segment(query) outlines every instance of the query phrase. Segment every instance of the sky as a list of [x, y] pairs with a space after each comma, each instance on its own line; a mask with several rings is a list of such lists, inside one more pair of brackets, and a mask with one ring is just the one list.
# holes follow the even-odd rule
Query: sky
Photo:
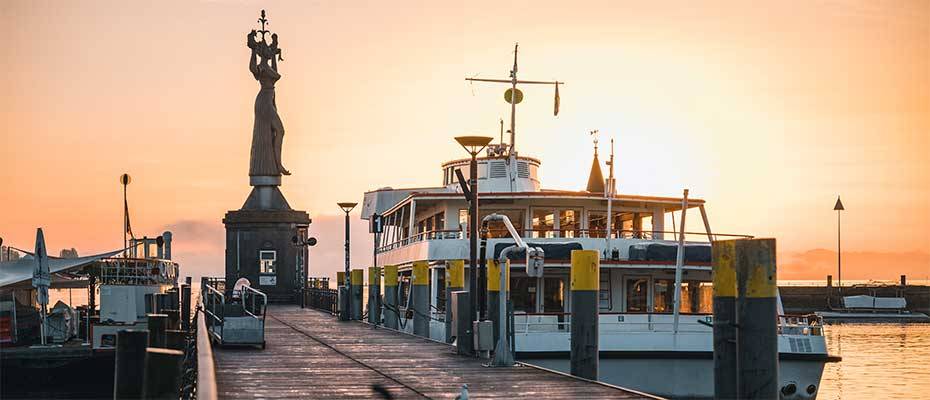
[[[223, 273], [223, 213], [241, 207], [250, 189], [247, 174], [256, 83], [248, 71], [247, 35], [264, 7], [283, 49], [276, 101], [286, 129], [282, 159], [292, 174], [281, 187], [292, 206], [312, 214], [311, 232], [321, 241], [311, 256], [311, 268], [329, 275], [341, 264], [342, 226], [337, 201], [361, 201], [364, 191], [384, 187], [436, 186], [441, 182], [440, 163], [465, 155], [451, 137], [466, 134], [496, 135], [499, 119], [510, 117], [502, 86], [465, 83], [464, 77], [507, 78], [515, 41], [520, 43], [520, 78], [561, 81], [561, 114], [552, 116], [552, 88], [527, 86], [517, 117], [517, 151], [543, 160], [540, 172], [544, 188], [583, 189], [591, 159], [590, 130], [600, 130], [602, 155], [614, 138], [620, 193], [678, 196], [684, 188], [705, 201], [714, 231], [778, 238], [780, 277], [823, 280], [836, 249], [835, 197], [843, 198], [844, 277], [893, 279], [903, 272], [919, 280], [930, 276], [930, 60], [930, 1], [628, 2], [622, 1], [394, 2], [216, 0], [196, 2], [4, 1], [0, 13], [7, 52], [1, 59], [0, 136], [0, 235], [7, 244], [31, 248], [37, 227], [43, 227], [50, 249], [75, 247], [82, 255], [115, 248], [122, 244], [122, 197], [118, 177], [125, 172], [134, 177], [129, 192], [134, 232], [154, 236], [169, 228], [176, 233], [175, 256], [191, 275]], [[353, 218], [354, 259], [370, 259], [370, 239], [356, 209]]]

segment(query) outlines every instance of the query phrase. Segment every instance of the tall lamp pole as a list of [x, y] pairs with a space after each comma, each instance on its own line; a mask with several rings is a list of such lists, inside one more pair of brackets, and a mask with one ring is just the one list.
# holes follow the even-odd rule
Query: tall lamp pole
[[838, 290], [842, 291], [841, 290], [842, 285], [841, 272], [841, 212], [845, 209], [841, 201], [839, 195], [834, 207], [834, 210], [837, 211], [837, 260], [838, 274], [837, 272]]
[[347, 321], [350, 319], [350, 311], [351, 301], [350, 296], [351, 292], [350, 267], [350, 225], [349, 214], [358, 203], [352, 202], [341, 202], [336, 204], [345, 212], [345, 264], [344, 281], [343, 285], [344, 289], [341, 304], [340, 320]]
[[466, 198], [469, 202], [469, 220], [468, 224], [470, 244], [469, 269], [470, 321], [477, 321], [477, 311], [479, 307], [478, 290], [479, 285], [478, 269], [484, 266], [478, 266], [478, 199], [477, 155], [494, 139], [492, 137], [474, 136], [461, 136], [454, 139], [471, 155], [468, 184], [466, 184], [460, 170], [455, 170]]

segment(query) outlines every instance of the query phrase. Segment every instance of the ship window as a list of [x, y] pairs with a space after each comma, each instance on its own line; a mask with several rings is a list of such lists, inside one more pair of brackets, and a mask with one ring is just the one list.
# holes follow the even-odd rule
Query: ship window
[[511, 277], [511, 283], [512, 289], [510, 293], [514, 309], [516, 311], [531, 313], [536, 312], [537, 278], [523, 277]]
[[581, 220], [581, 210], [568, 209], [566, 210], [560, 210], [559, 215], [559, 229], [561, 237], [570, 238], [575, 238], [580, 236]]
[[646, 277], [632, 277], [625, 280], [626, 312], [648, 312], [648, 287], [649, 279]]
[[653, 312], [660, 313], [671, 313], [673, 309], [674, 293], [674, 280], [666, 279], [656, 279], [654, 283], [653, 308]]
[[434, 215], [434, 217], [435, 222], [434, 223], [434, 228], [437, 230], [444, 230], [445, 228], [445, 219], [444, 221], [445, 216], [444, 212], [440, 212]]
[[[479, 211], [479, 222], [488, 215], [495, 213], [507, 216], [510, 220], [517, 232], [517, 234], [523, 237], [524, 229], [524, 220], [525, 212], [522, 210], [485, 210], [483, 209]], [[489, 221], [487, 226], [488, 228], [488, 238], [507, 238], [511, 237], [505, 225], [502, 221]]]
[[683, 284], [680, 312], [685, 313], [712, 313], [712, 282], [688, 281]]
[[259, 250], [260, 272], [262, 274], [276, 274], [276, 250]]
[[555, 214], [553, 210], [549, 209], [534, 209], [532, 216], [532, 238], [551, 238], [555, 236], [554, 228], [555, 226]]
[[546, 277], [544, 280], [543, 307], [543, 312], [565, 312], [564, 303], [565, 279], [561, 277]]
[[600, 270], [599, 295], [599, 308], [602, 310], [610, 310], [611, 306], [610, 275], [610, 271], [605, 269]]

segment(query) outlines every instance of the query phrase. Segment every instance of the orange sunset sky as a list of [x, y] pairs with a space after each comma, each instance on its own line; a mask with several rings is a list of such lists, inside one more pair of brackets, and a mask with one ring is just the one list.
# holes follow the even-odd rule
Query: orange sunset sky
[[[311, 275], [329, 274], [341, 267], [342, 227], [336, 201], [360, 201], [364, 191], [384, 186], [429, 186], [441, 183], [440, 162], [465, 155], [451, 137], [463, 134], [498, 134], [498, 118], [510, 115], [499, 85], [465, 84], [463, 77], [507, 78], [514, 42], [519, 42], [521, 78], [562, 81], [560, 116], [552, 117], [552, 88], [528, 87], [518, 111], [518, 150], [543, 161], [540, 173], [546, 188], [583, 189], [591, 160], [590, 129], [602, 131], [602, 155], [611, 136], [616, 140], [618, 185], [622, 193], [678, 196], [684, 187], [707, 202], [713, 230], [778, 238], [781, 279], [822, 279], [835, 268], [836, 215], [832, 208], [837, 195], [843, 195], [844, 279], [928, 278], [930, 263], [930, 1], [625, 2], [621, 1], [403, 2], [215, 0], [196, 2], [4, 1], [0, 11], [5, 50], [0, 62], [2, 141], [0, 148], [0, 234], [7, 244], [31, 249], [37, 227], [43, 227], [51, 251], [74, 246], [84, 255], [121, 246], [122, 203], [118, 176], [125, 171], [134, 176], [129, 193], [136, 235], [175, 231], [175, 254], [187, 274], [223, 274], [223, 213], [241, 206], [250, 190], [247, 178], [254, 100], [259, 87], [249, 72], [246, 36], [264, 7], [284, 49], [276, 100], [286, 128], [284, 163], [293, 173], [281, 187], [293, 207], [309, 211], [320, 244], [311, 253]], [[366, 223], [355, 216], [353, 258], [366, 267], [372, 251]]]

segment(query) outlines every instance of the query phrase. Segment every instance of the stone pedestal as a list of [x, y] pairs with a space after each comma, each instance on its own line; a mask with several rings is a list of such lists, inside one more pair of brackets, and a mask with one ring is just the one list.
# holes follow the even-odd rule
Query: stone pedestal
[[307, 246], [296, 246], [292, 239], [295, 235], [302, 243], [307, 237], [307, 230], [311, 220], [305, 211], [292, 210], [277, 186], [280, 182], [280, 177], [260, 177], [253, 176], [250, 180], [253, 188], [242, 209], [227, 212], [223, 220], [226, 230], [226, 285], [228, 290], [232, 289], [238, 279], [244, 277], [248, 279], [253, 287], [267, 294], [271, 302], [294, 302], [307, 268]]

